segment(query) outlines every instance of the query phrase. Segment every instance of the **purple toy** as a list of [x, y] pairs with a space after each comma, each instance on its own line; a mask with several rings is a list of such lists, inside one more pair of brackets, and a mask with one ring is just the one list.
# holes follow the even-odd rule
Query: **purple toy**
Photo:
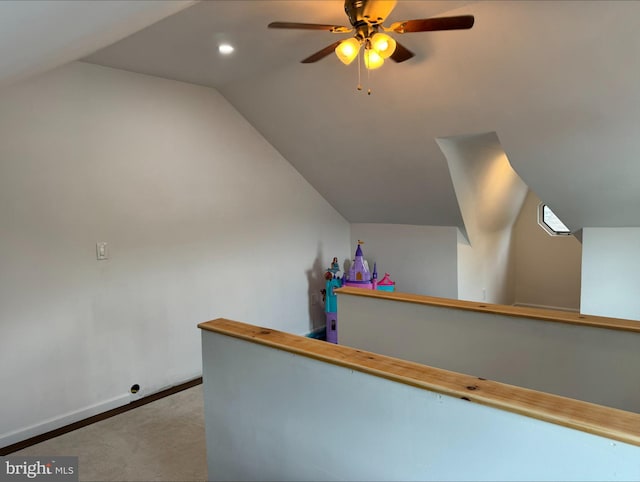
[[367, 262], [364, 260], [361, 245], [363, 242], [359, 240], [354, 259], [348, 273], [345, 273], [343, 280], [340, 277], [339, 266], [336, 258], [334, 258], [330, 268], [326, 271], [325, 276], [326, 284], [323, 292], [325, 304], [326, 326], [326, 341], [338, 344], [337, 327], [337, 297], [333, 290], [342, 286], [348, 286], [372, 290], [390, 291], [394, 291], [395, 287], [395, 283], [390, 278], [387, 272], [384, 278], [379, 283], [377, 279], [377, 265], [374, 263], [373, 273], [370, 273]]
[[356, 250], [355, 257], [347, 275], [345, 273], [345, 278], [344, 285], [354, 287], [368, 289], [375, 289], [377, 284], [377, 272], [375, 263], [374, 265], [374, 271], [372, 275], [370, 272], [367, 264], [364, 259], [361, 247], [362, 241], [358, 241], [358, 245]]

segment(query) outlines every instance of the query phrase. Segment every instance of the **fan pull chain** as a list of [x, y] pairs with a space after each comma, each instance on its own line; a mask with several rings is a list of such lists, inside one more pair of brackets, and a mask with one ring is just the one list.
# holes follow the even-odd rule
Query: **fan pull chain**
[[357, 56], [358, 56], [357, 60], [358, 70], [358, 82], [357, 89], [358, 91], [362, 91], [361, 78], [361, 60], [360, 51], [359, 49]]
[[[358, 71], [358, 81], [357, 90], [362, 91], [363, 89], [361, 81], [361, 70], [364, 63], [364, 55], [361, 56], [359, 50], [357, 59]], [[371, 84], [370, 79], [370, 69], [366, 69], [367, 75], [367, 95], [371, 95], [372, 91], [370, 87]]]

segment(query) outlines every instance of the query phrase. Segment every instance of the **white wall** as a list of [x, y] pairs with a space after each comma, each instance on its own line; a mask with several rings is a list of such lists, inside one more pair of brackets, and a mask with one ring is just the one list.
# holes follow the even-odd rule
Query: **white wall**
[[582, 313], [640, 320], [640, 228], [583, 228], [581, 308]]
[[541, 200], [530, 190], [514, 227], [514, 240], [513, 259], [515, 274], [515, 304], [580, 311], [580, 295], [582, 244], [573, 236], [550, 236], [538, 223], [538, 207]]
[[339, 316], [339, 342], [344, 345], [488, 379], [634, 412], [640, 413], [640, 384], [628, 381], [638, 379], [640, 333], [544, 321], [521, 317], [365, 297], [342, 293], [338, 295]]
[[460, 299], [509, 304], [513, 302], [514, 295], [513, 268], [511, 262], [512, 238], [512, 228], [524, 201], [528, 188], [511, 167], [495, 133], [488, 133], [436, 139], [446, 158], [460, 209], [465, 224], [458, 239], [458, 295]]
[[202, 331], [205, 415], [209, 476], [211, 480], [279, 480], [434, 481], [599, 480], [640, 480], [640, 451], [639, 447], [391, 381], [349, 369], [215, 333]]
[[366, 242], [362, 247], [364, 258], [368, 261], [371, 271], [377, 261], [379, 281], [387, 271], [396, 283], [396, 290], [406, 292], [453, 298], [457, 298], [457, 263], [456, 244], [457, 228], [453, 227], [352, 223], [351, 228], [351, 260], [354, 256], [358, 240]]
[[[196, 323], [222, 316], [264, 323], [288, 332], [304, 333], [323, 322], [322, 306], [309, 307], [309, 294], [323, 288], [323, 269], [331, 256], [349, 257], [349, 225], [215, 90], [76, 62], [0, 92], [0, 366], [0, 447], [126, 401], [130, 385], [140, 383], [144, 394], [200, 375], [202, 362]], [[111, 258], [106, 261], [96, 261], [96, 241], [108, 241]]]

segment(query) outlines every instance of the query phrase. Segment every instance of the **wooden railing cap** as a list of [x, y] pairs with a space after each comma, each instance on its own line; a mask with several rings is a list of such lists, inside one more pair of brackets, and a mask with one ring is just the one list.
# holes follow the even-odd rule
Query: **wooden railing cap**
[[466, 310], [532, 319], [543, 321], [553, 322], [640, 333], [640, 321], [596, 316], [565, 311], [513, 306], [461, 300], [398, 292], [388, 292], [349, 287], [344, 287], [334, 290], [339, 295], [350, 295], [427, 305], [440, 307]]
[[401, 383], [511, 412], [627, 443], [640, 446], [640, 414], [625, 411], [484, 379], [440, 369], [335, 344], [226, 319], [217, 319], [197, 325], [203, 330], [209, 331], [282, 350]]

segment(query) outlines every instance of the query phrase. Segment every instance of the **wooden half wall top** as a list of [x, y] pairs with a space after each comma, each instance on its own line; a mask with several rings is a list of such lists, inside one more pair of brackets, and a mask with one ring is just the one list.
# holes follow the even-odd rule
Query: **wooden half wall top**
[[347, 287], [334, 290], [338, 294], [343, 294], [419, 304], [481, 312], [509, 316], [578, 325], [640, 333], [640, 321], [605, 317], [562, 311], [523, 307], [459, 300], [415, 294], [396, 292], [388, 292]]
[[[217, 319], [197, 325], [203, 330], [209, 331], [282, 350], [401, 383], [499, 409], [627, 443], [640, 446], [640, 415], [625, 411], [466, 375], [343, 346], [226, 319]], [[385, 296], [395, 295], [386, 292]]]

